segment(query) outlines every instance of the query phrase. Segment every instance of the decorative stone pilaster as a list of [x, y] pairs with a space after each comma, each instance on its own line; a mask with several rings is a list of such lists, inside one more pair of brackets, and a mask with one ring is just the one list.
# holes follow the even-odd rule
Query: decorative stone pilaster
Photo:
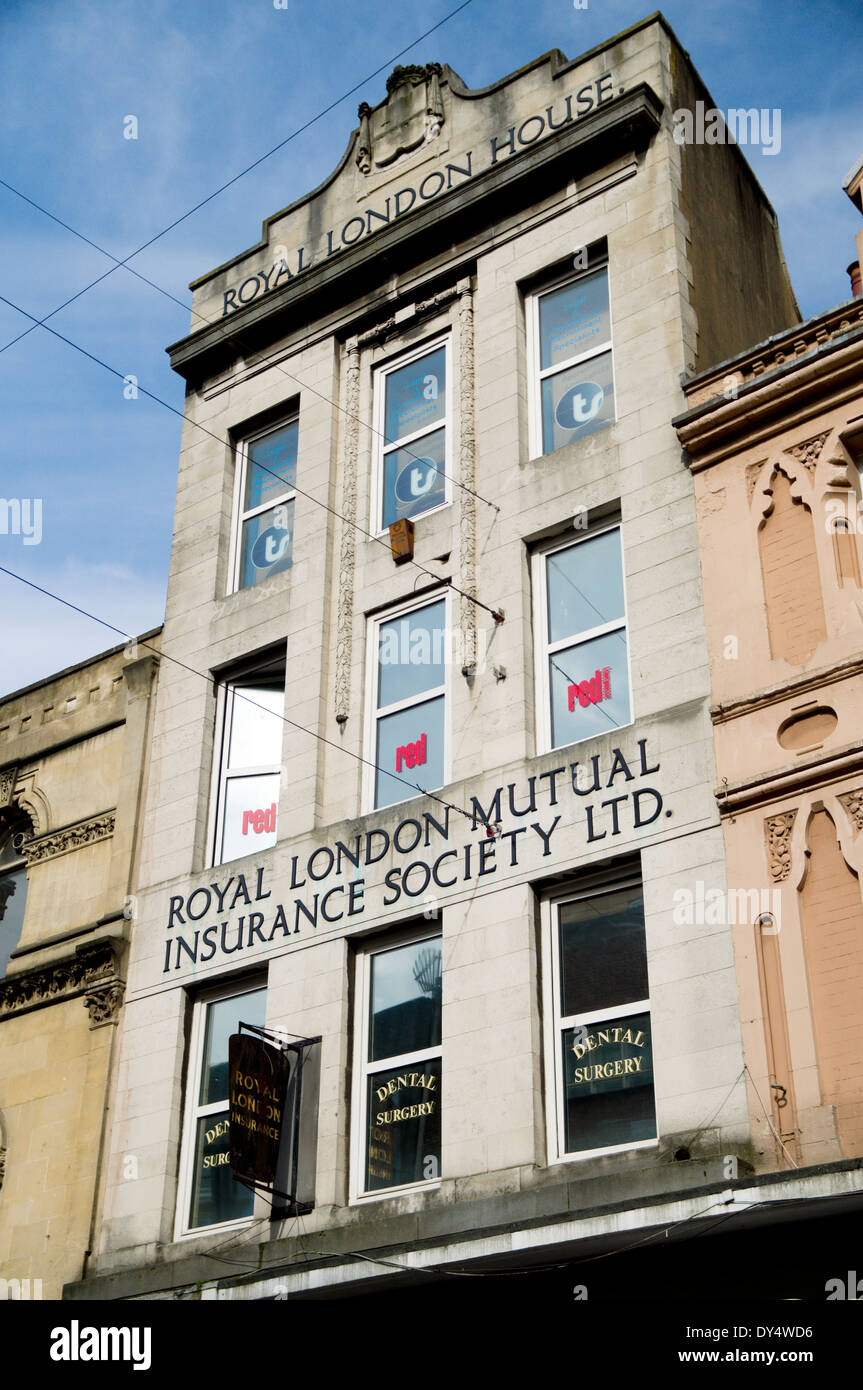
[[774, 883], [780, 883], [788, 877], [791, 869], [791, 854], [790, 843], [793, 826], [797, 811], [794, 809], [765, 819], [765, 838], [769, 873]]
[[[475, 350], [473, 288], [470, 278], [458, 282], [459, 363], [458, 380], [458, 402], [460, 429], [459, 480], [463, 486], [460, 502], [460, 586], [468, 595], [476, 592], [476, 563], [477, 529], [475, 486], [476, 474], [475, 385]], [[476, 667], [477, 653], [476, 605], [463, 596], [460, 609], [464, 674], [472, 674]]]
[[356, 337], [346, 343], [345, 432], [341, 513], [343, 517], [340, 543], [335, 672], [335, 699], [336, 719], [341, 724], [346, 723], [350, 709], [356, 540], [357, 474], [359, 438], [360, 372], [360, 348]]

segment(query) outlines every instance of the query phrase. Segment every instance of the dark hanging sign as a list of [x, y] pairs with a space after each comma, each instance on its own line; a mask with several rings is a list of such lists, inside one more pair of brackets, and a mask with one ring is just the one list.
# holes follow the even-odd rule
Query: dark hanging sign
[[313, 1210], [320, 1064], [320, 1037], [285, 1043], [263, 1029], [240, 1023], [241, 1032], [229, 1038], [229, 1090], [228, 1153], [233, 1176], [239, 1182], [273, 1194], [273, 1218], [277, 1219]]
[[235, 1176], [256, 1185], [272, 1186], [275, 1180], [291, 1066], [290, 1054], [251, 1034], [235, 1034], [229, 1038], [229, 1085], [230, 1163]]

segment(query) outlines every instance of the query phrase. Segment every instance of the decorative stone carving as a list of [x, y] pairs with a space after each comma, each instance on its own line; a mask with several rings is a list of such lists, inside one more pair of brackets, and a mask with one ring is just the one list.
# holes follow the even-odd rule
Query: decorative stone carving
[[841, 794], [837, 798], [853, 827], [855, 837], [863, 828], [863, 787]]
[[0, 1019], [83, 995], [91, 1018], [91, 1028], [114, 1020], [122, 997], [123, 984], [119, 977], [113, 943], [105, 940], [77, 948], [74, 958], [12, 975], [0, 981]]
[[13, 789], [17, 780], [17, 767], [9, 767], [0, 772], [0, 808], [11, 805]]
[[811, 474], [816, 466], [825, 442], [829, 436], [830, 431], [826, 431], [788, 448], [784, 452], [798, 460]]
[[124, 994], [124, 986], [118, 981], [105, 987], [86, 993], [84, 1001], [91, 1019], [91, 1029], [109, 1024], [116, 1021]]
[[338, 592], [335, 686], [336, 719], [341, 725], [347, 721], [350, 706], [353, 626], [354, 582], [356, 542], [357, 473], [359, 432], [360, 380], [360, 351], [358, 339], [354, 338], [346, 343], [345, 430], [342, 504], [341, 509], [343, 519], [340, 544], [340, 576]]
[[2, 1188], [5, 1176], [6, 1148], [0, 1148], [0, 1190]]
[[780, 883], [788, 877], [791, 869], [791, 851], [790, 846], [792, 830], [797, 811], [794, 809], [765, 819], [765, 836], [769, 873], [774, 883]]
[[113, 835], [116, 817], [116, 811], [112, 810], [31, 841], [24, 846], [28, 867], [46, 860], [78, 849]]
[[367, 102], [361, 102], [357, 111], [360, 118], [360, 130], [357, 148], [356, 162], [361, 172], [369, 173], [371, 169], [371, 156], [372, 152], [370, 123], [371, 109]]
[[360, 127], [355, 158], [358, 167], [363, 174], [389, 166], [398, 158], [411, 152], [440, 135], [445, 118], [441, 84], [441, 64], [431, 63], [425, 66], [412, 65], [395, 67], [387, 81], [387, 100], [374, 109], [364, 102], [358, 108]]
[[444, 120], [444, 110], [440, 82], [441, 66], [436, 63], [429, 63], [426, 70], [428, 74], [427, 91], [427, 106], [426, 139], [435, 139], [440, 133]]
[[[476, 443], [475, 433], [474, 338], [473, 288], [469, 278], [458, 283], [459, 363], [458, 375], [460, 437], [460, 480], [465, 490], [461, 490], [460, 525], [460, 585], [467, 595], [476, 590], [476, 543], [477, 533], [475, 485]], [[475, 671], [477, 658], [476, 625], [476, 605], [466, 597], [462, 597], [460, 613], [463, 638], [463, 674], [470, 675]]]
[[757, 484], [758, 478], [766, 460], [764, 459], [748, 465], [745, 471], [748, 501], [751, 504]]

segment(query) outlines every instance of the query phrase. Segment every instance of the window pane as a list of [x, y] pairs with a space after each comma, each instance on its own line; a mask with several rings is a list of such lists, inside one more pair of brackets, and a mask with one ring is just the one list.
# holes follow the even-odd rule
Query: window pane
[[444, 346], [388, 374], [385, 378], [385, 442], [389, 444], [443, 419], [446, 411], [446, 354]]
[[368, 1061], [375, 1061], [388, 1057], [403, 1055], [439, 1045], [441, 1040], [441, 942], [438, 937], [374, 954], [371, 959], [371, 977]]
[[[0, 977], [4, 976], [11, 954], [18, 945], [22, 933], [27, 891], [27, 879], [25, 867], [21, 866], [13, 870], [0, 870]], [[12, 847], [11, 852], [17, 857], [17, 851]]]
[[225, 799], [220, 863], [224, 863], [268, 848], [276, 843], [280, 776], [279, 772], [271, 774], [229, 777], [225, 784]]
[[445, 678], [445, 600], [435, 603], [380, 625], [378, 644], [378, 709], [386, 707], [443, 685]]
[[231, 702], [232, 708], [231, 725], [227, 766], [233, 770], [245, 767], [264, 767], [280, 763], [283, 731], [284, 681], [277, 683], [237, 686]]
[[541, 383], [543, 438], [543, 453], [549, 453], [576, 439], [605, 427], [615, 421], [612, 364], [612, 354], [608, 352], [543, 379]]
[[196, 1228], [230, 1220], [240, 1219], [253, 1215], [253, 1192], [234, 1179], [229, 1162], [229, 1129], [227, 1112], [198, 1119], [194, 1161], [192, 1195], [189, 1221], [190, 1227]]
[[284, 571], [292, 566], [292, 546], [294, 522], [294, 500], [290, 499], [276, 507], [253, 517], [242, 524], [239, 588], [252, 586], [273, 575]]
[[642, 890], [633, 888], [564, 904], [560, 908], [561, 1015], [567, 1017], [639, 1001], [649, 997]]
[[622, 567], [619, 529], [615, 529], [548, 555], [546, 562], [547, 576], [548, 638], [552, 642], [565, 639], [624, 617], [624, 603]]
[[272, 498], [283, 494], [294, 485], [296, 478], [298, 435], [298, 422], [294, 421], [250, 443], [248, 447], [248, 461], [243, 510], [249, 510], [265, 503]]
[[541, 297], [539, 303], [541, 370], [580, 355], [609, 341], [611, 337], [609, 312], [607, 272], [604, 270], [570, 283]]
[[199, 1103], [205, 1105], [228, 1100], [228, 1040], [231, 1034], [236, 1033], [241, 1022], [261, 1027], [265, 1025], [266, 989], [262, 988], [208, 1004], [207, 1009]]
[[[429, 789], [439, 788], [444, 782], [444, 697], [440, 696], [394, 714], [382, 717], [378, 722], [375, 761], [377, 765], [375, 805], [378, 808], [406, 800], [415, 795], [414, 786]], [[398, 774], [398, 780], [390, 774], [389, 769]]]
[[649, 1139], [656, 1136], [650, 1019], [647, 1013], [592, 1024], [583, 1035], [572, 1029], [563, 1031], [561, 1040], [564, 1087], [565, 1152], [569, 1153]]
[[394, 521], [408, 517], [413, 517], [443, 504], [446, 499], [445, 430], [441, 429], [414, 441], [409, 447], [394, 450], [384, 455], [383, 511], [382, 527], [386, 528]]
[[626, 631], [622, 629], [549, 655], [549, 682], [551, 693], [552, 745], [559, 747], [593, 737], [629, 723], [631, 718], [627, 663]]
[[368, 1130], [366, 1152], [366, 1190], [371, 1191], [440, 1176], [440, 1145], [441, 1061], [437, 1058], [411, 1064], [410, 1068], [382, 1071], [369, 1076], [367, 1102]]

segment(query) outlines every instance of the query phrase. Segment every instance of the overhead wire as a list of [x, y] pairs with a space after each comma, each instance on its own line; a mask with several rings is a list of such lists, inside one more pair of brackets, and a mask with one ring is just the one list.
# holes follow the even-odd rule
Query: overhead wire
[[56, 308], [43, 320], [39, 320], [28, 330], [0, 348], [0, 354], [33, 331], [36, 326], [44, 326], [45, 322], [113, 274], [120, 266], [124, 266], [229, 188], [327, 115], [374, 78], [392, 66], [396, 60], [439, 29], [471, 4], [474, 0], [463, 0], [459, 5], [388, 60], [278, 143], [134, 250], [129, 255]]
[[[247, 346], [241, 339], [242, 330], [232, 332], [222, 320], [211, 319], [123, 261], [0, 177], [0, 184], [28, 204], [115, 263], [115, 268], [122, 268], [178, 306], [205, 325], [224, 329], [225, 340], [233, 344], [243, 356], [247, 351]], [[356, 421], [362, 428], [388, 443], [384, 432], [287, 370], [277, 359], [285, 354], [281, 351], [261, 358], [255, 363], [256, 371], [272, 366], [303, 392], [307, 392], [337, 410], [347, 419]], [[452, 482], [459, 488], [499, 513], [501, 508], [435, 463], [435, 471], [439, 476]], [[405, 445], [399, 445], [399, 451], [418, 461], [429, 461]], [[27, 332], [35, 331], [35, 327], [44, 325], [59, 309], [33, 325]], [[6, 346], [10, 346], [26, 335], [22, 334]]]
[[[219, 688], [224, 688], [229, 682], [215, 680], [211, 674], [200, 671], [151, 643], [130, 635], [126, 631], [46, 588], [1, 565], [0, 572], [35, 590], [143, 648], [151, 651], [159, 657]], [[445, 807], [456, 812], [474, 824], [476, 817], [454, 803], [449, 802], [433, 792], [386, 769], [350, 749], [331, 740], [282, 714], [278, 716], [273, 710], [242, 694], [240, 690], [234, 690], [234, 698], [241, 698], [254, 707], [280, 719], [284, 723], [317, 740], [321, 743], [353, 758], [357, 761], [396, 780]]]
[[[33, 321], [47, 332], [121, 380], [126, 382], [125, 374], [48, 324], [41, 321], [6, 296], [0, 295], [0, 301]], [[377, 536], [312, 494], [299, 487], [294, 480], [290, 485], [290, 489], [298, 493], [357, 531], [365, 537], [381, 545], [390, 553], [390, 546], [381, 536]], [[490, 614], [498, 624], [504, 621], [503, 614], [461, 589], [451, 581], [443, 578], [411, 558], [409, 563], [421, 572]], [[138, 383], [136, 389], [183, 420], [196, 427], [223, 446], [230, 446], [231, 441], [216, 434], [200, 422]], [[256, 461], [255, 466], [274, 477], [284, 484], [284, 477]]]

